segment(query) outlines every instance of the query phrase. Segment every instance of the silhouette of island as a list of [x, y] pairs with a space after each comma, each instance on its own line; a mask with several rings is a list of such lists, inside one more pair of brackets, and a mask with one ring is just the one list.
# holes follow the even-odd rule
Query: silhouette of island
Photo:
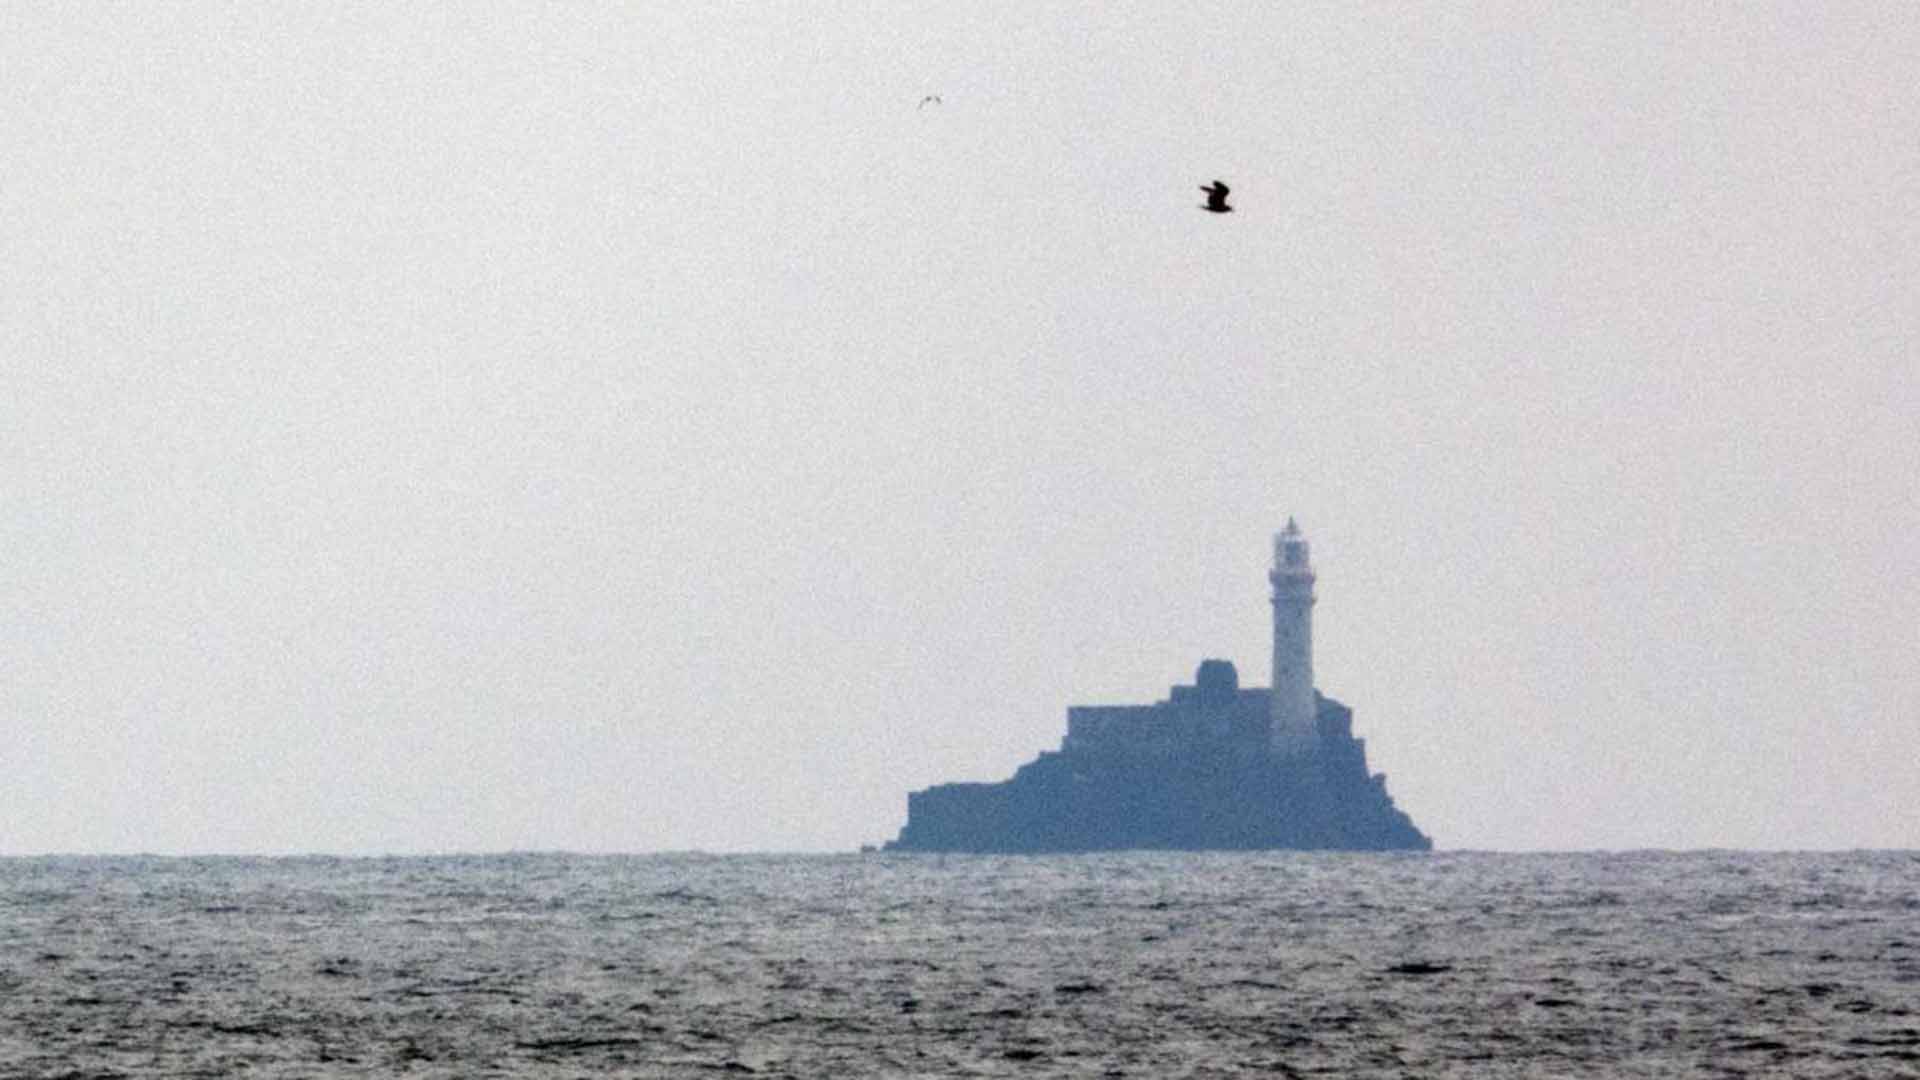
[[1021, 767], [1011, 779], [995, 783], [948, 783], [908, 794], [908, 822], [886, 850], [1025, 853], [1144, 849], [1194, 850], [1259, 849], [1430, 850], [1432, 843], [1387, 795], [1384, 774], [1369, 774], [1364, 740], [1352, 736], [1352, 710], [1312, 688], [1311, 610], [1315, 597], [1307, 544], [1293, 520], [1275, 539], [1275, 563], [1270, 575], [1274, 620], [1272, 688], [1241, 688], [1233, 663], [1213, 658], [1200, 663], [1193, 685], [1174, 685], [1167, 699], [1151, 705], [1071, 706], [1062, 746]]

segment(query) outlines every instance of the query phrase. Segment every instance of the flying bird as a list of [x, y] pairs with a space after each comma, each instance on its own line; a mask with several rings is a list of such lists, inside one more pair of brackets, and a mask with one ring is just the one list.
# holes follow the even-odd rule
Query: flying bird
[[939, 95], [929, 94], [922, 98], [919, 104], [918, 108], [924, 108], [927, 104], [943, 105], [943, 100]]
[[1203, 209], [1213, 213], [1231, 213], [1234, 208], [1227, 204], [1226, 198], [1230, 190], [1229, 186], [1216, 179], [1211, 185], [1203, 185], [1199, 189], [1208, 193], [1208, 200]]

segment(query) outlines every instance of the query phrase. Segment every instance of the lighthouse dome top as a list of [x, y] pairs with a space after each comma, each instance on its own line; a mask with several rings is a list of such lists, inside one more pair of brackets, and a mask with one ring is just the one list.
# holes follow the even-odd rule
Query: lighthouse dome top
[[1309, 545], [1295, 520], [1289, 516], [1286, 528], [1274, 537], [1274, 561], [1276, 569], [1285, 568], [1296, 572], [1308, 570], [1309, 565]]

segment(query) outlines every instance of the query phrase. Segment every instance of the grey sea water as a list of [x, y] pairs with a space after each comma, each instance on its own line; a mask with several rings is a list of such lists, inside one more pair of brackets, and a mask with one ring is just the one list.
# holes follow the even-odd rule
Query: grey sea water
[[1598, 1076], [1920, 1076], [1920, 853], [1837, 854], [1662, 853], [1555, 855], [1134, 854], [1027, 858], [907, 856], [523, 856], [368, 859], [0, 859], [0, 1077], [649, 1076], [1189, 1076], [1491, 1077]]

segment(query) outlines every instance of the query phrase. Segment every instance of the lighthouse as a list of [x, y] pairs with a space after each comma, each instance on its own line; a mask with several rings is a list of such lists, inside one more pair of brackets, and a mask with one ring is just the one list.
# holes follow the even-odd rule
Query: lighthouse
[[1273, 658], [1270, 697], [1270, 747], [1275, 756], [1284, 757], [1310, 753], [1317, 748], [1316, 700], [1313, 681], [1311, 625], [1315, 575], [1309, 560], [1309, 545], [1291, 516], [1284, 530], [1274, 537], [1274, 563], [1269, 575], [1272, 590], [1273, 624]]
[[1061, 746], [1020, 767], [1010, 779], [995, 783], [946, 783], [908, 793], [906, 825], [886, 850], [979, 853], [1248, 850], [1430, 850], [1433, 844], [1387, 796], [1384, 776], [1368, 769], [1365, 741], [1352, 735], [1353, 710], [1315, 691], [1311, 654], [1311, 617], [1317, 579], [1298, 523], [1288, 518], [1284, 531], [1272, 535], [1273, 673], [1271, 688], [1242, 687], [1234, 665], [1223, 659], [1202, 660], [1191, 685], [1174, 684], [1163, 699], [1150, 704], [1070, 705]]

